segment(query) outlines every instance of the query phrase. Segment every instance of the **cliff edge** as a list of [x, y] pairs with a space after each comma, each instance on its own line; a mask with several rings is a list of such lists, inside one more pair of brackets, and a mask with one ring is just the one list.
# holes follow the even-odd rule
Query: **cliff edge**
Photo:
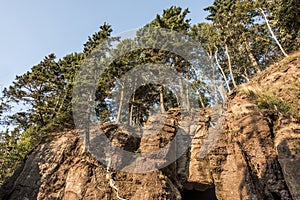
[[[28, 156], [24, 163], [0, 189], [0, 199], [20, 199], [24, 200], [39, 199], [66, 199], [70, 200], [89, 199], [131, 199], [135, 200], [162, 199], [226, 199], [230, 200], [241, 199], [300, 199], [300, 70], [300, 52], [293, 55], [270, 67], [248, 83], [241, 85], [229, 95], [227, 109], [224, 114], [225, 120], [221, 133], [217, 139], [208, 135], [209, 124], [213, 117], [212, 109], [197, 110], [198, 114], [194, 119], [186, 119], [193, 123], [187, 126], [180, 123], [180, 118], [185, 114], [175, 109], [170, 111], [165, 115], [167, 119], [165, 125], [155, 132], [155, 122], [163, 116], [156, 115], [147, 123], [155, 133], [138, 141], [130, 136], [130, 131], [124, 131], [119, 127], [113, 124], [100, 125], [114, 144], [130, 151], [150, 152], [164, 146], [174, 138], [179, 127], [184, 127], [191, 132], [191, 147], [175, 162], [160, 170], [141, 174], [110, 170], [96, 159], [84, 148], [76, 130], [49, 134]], [[206, 156], [200, 157], [202, 146], [210, 143], [215, 144]]]

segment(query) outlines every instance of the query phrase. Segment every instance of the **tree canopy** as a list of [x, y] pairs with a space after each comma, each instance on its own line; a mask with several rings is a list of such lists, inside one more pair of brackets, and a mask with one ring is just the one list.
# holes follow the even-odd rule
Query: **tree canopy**
[[[207, 18], [208, 22], [201, 22], [191, 25], [191, 19], [187, 18], [189, 10], [174, 6], [166, 9], [143, 27], [136, 32], [136, 37], [123, 40], [117, 37], [112, 37], [113, 29], [108, 23], [104, 23], [97, 32], [90, 36], [83, 46], [83, 51], [67, 55], [59, 60], [53, 53], [48, 55], [38, 64], [32, 67], [30, 71], [16, 77], [10, 87], [4, 88], [0, 103], [0, 122], [2, 126], [0, 142], [0, 184], [13, 173], [14, 169], [19, 165], [30, 150], [36, 146], [42, 137], [56, 130], [69, 129], [75, 128], [72, 105], [77, 100], [72, 96], [75, 88], [87, 100], [79, 102], [82, 110], [86, 111], [81, 115], [87, 122], [91, 121], [89, 113], [93, 112], [99, 122], [119, 122], [126, 123], [132, 126], [142, 126], [153, 110], [162, 113], [174, 107], [179, 107], [189, 110], [192, 106], [203, 107], [209, 106], [213, 103], [209, 98], [209, 92], [218, 90], [217, 83], [212, 81], [213, 88], [206, 87], [209, 81], [201, 79], [201, 73], [205, 73], [204, 68], [210, 70], [212, 80], [222, 80], [222, 85], [229, 91], [256, 76], [270, 64], [278, 61], [281, 57], [299, 49], [300, 6], [297, 0], [256, 1], [252, 0], [215, 0], [212, 5], [204, 9], [209, 12]], [[134, 76], [130, 79], [121, 79], [125, 74], [140, 66], [150, 63], [149, 67], [154, 81], [158, 71], [150, 67], [156, 65], [173, 67], [179, 74], [174, 87], [178, 89], [180, 95], [176, 97], [175, 92], [161, 84], [148, 83], [140, 86], [135, 83], [145, 81], [149, 75]], [[184, 51], [190, 51], [192, 55], [204, 53], [198, 49], [190, 49], [181, 43], [190, 38], [201, 46], [209, 59], [205, 61], [194, 59], [192, 63], [175, 53], [163, 49], [139, 48], [141, 43], [155, 46], [158, 41], [163, 46], [170, 47]], [[170, 35], [161, 35], [157, 28], [172, 30], [187, 37], [179, 39]], [[157, 41], [158, 37], [163, 38], [173, 38], [173, 44], [168, 43], [164, 40]], [[100, 61], [108, 65], [99, 73], [99, 65]], [[133, 93], [128, 96], [125, 90], [129, 88]], [[87, 87], [73, 88], [77, 84], [81, 84]], [[74, 79], [79, 72], [82, 79]], [[83, 63], [86, 67], [85, 71], [80, 69]], [[123, 107], [127, 102], [129, 107]], [[85, 134], [90, 134], [88, 128]], [[111, 56], [116, 59], [110, 60]]]

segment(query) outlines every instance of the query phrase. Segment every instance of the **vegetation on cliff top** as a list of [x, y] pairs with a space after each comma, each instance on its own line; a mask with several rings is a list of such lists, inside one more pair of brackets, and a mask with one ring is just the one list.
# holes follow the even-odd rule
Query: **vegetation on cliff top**
[[[211, 68], [224, 82], [224, 87], [229, 91], [250, 80], [271, 64], [281, 59], [285, 54], [289, 54], [299, 49], [300, 40], [299, 33], [299, 5], [296, 0], [253, 1], [215, 0], [212, 6], [205, 9], [209, 12], [208, 20], [212, 23], [202, 22], [192, 25], [187, 17], [188, 9], [182, 9], [178, 7], [172, 7], [165, 10], [144, 27], [167, 28], [188, 35], [200, 44], [206, 51], [211, 63]], [[47, 55], [40, 63], [24, 74], [17, 77], [10, 87], [4, 89], [0, 104], [0, 121], [3, 126], [0, 141], [0, 185], [22, 163], [28, 152], [34, 148], [43, 136], [52, 131], [63, 129], [71, 129], [75, 127], [72, 115], [72, 95], [75, 78], [81, 64], [98, 45], [106, 41], [107, 49], [111, 48], [111, 43], [119, 39], [111, 36], [113, 30], [110, 25], [105, 23], [100, 27], [100, 31], [92, 35], [84, 45], [84, 51], [67, 55], [61, 59], [57, 60], [54, 54]], [[143, 88], [137, 89], [129, 101], [130, 109], [124, 114], [112, 109], [108, 100], [113, 94], [114, 88], [120, 87], [115, 80], [134, 67], [146, 63], [166, 64], [172, 66], [181, 74], [180, 80], [184, 80], [199, 88], [198, 94], [188, 94], [183, 95], [194, 95], [200, 107], [208, 106], [209, 102], [206, 98], [204, 84], [201, 80], [194, 77], [192, 63], [186, 63], [184, 59], [175, 56], [166, 51], [144, 49], [140, 51], [131, 51], [109, 65], [103, 74], [97, 82], [95, 97], [96, 106], [94, 111], [101, 122], [115, 120], [120, 121], [124, 115], [129, 115], [129, 125], [142, 125], [147, 119], [151, 105], [160, 104], [161, 113], [173, 107], [183, 106], [189, 110], [189, 96], [185, 96], [181, 106], [168, 89], [160, 85], [147, 85]], [[293, 115], [294, 103], [285, 104], [281, 101], [277, 101], [272, 95], [261, 94], [258, 101], [261, 107], [270, 106], [275, 106], [279, 109]], [[132, 43], [137, 42], [137, 38], [122, 41], [121, 47], [131, 48]], [[123, 49], [117, 47], [114, 53], [122, 53]], [[184, 87], [179, 81], [178, 86], [184, 92]], [[112, 114], [116, 114], [117, 118], [111, 118]]]

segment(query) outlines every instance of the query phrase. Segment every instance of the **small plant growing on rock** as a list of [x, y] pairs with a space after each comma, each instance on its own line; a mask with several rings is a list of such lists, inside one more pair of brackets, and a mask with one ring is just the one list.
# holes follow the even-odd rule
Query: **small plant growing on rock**
[[258, 87], [249, 87], [245, 88], [244, 88], [240, 91], [247, 95], [250, 99], [256, 103], [259, 109], [266, 109], [275, 110], [284, 115], [290, 115], [296, 118], [298, 117], [297, 108], [297, 101], [293, 98], [290, 99], [290, 102], [286, 102], [278, 97], [277, 98], [276, 91], [276, 87], [275, 89], [274, 87], [272, 91], [263, 91]]
[[265, 94], [261, 94], [257, 96], [257, 104], [259, 108], [264, 109], [274, 109], [278, 111], [283, 114], [287, 114], [289, 113], [291, 109], [289, 105], [286, 103], [282, 101], [273, 95]]

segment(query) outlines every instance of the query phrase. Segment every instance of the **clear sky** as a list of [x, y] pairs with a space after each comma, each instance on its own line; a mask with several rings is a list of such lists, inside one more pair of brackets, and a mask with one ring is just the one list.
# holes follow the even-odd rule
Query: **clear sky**
[[0, 0], [0, 67], [1, 71], [0, 78], [0, 84], [7, 87], [14, 79], [16, 75], [20, 75], [27, 71], [34, 65], [38, 64], [43, 58], [51, 53], [55, 53], [58, 59], [72, 52], [81, 52], [88, 37], [99, 30], [100, 25], [106, 22], [112, 25], [114, 35], [137, 28], [141, 27], [155, 18], [156, 14], [161, 14], [163, 10], [173, 5], [179, 6], [183, 8], [189, 8], [190, 13], [187, 18], [191, 18], [193, 24], [203, 21], [207, 14], [203, 9], [213, 3], [213, 0], [205, 0], [201, 1], [191, 0], [95, 0], [30, 0], [26, 1], [20, 0]]

